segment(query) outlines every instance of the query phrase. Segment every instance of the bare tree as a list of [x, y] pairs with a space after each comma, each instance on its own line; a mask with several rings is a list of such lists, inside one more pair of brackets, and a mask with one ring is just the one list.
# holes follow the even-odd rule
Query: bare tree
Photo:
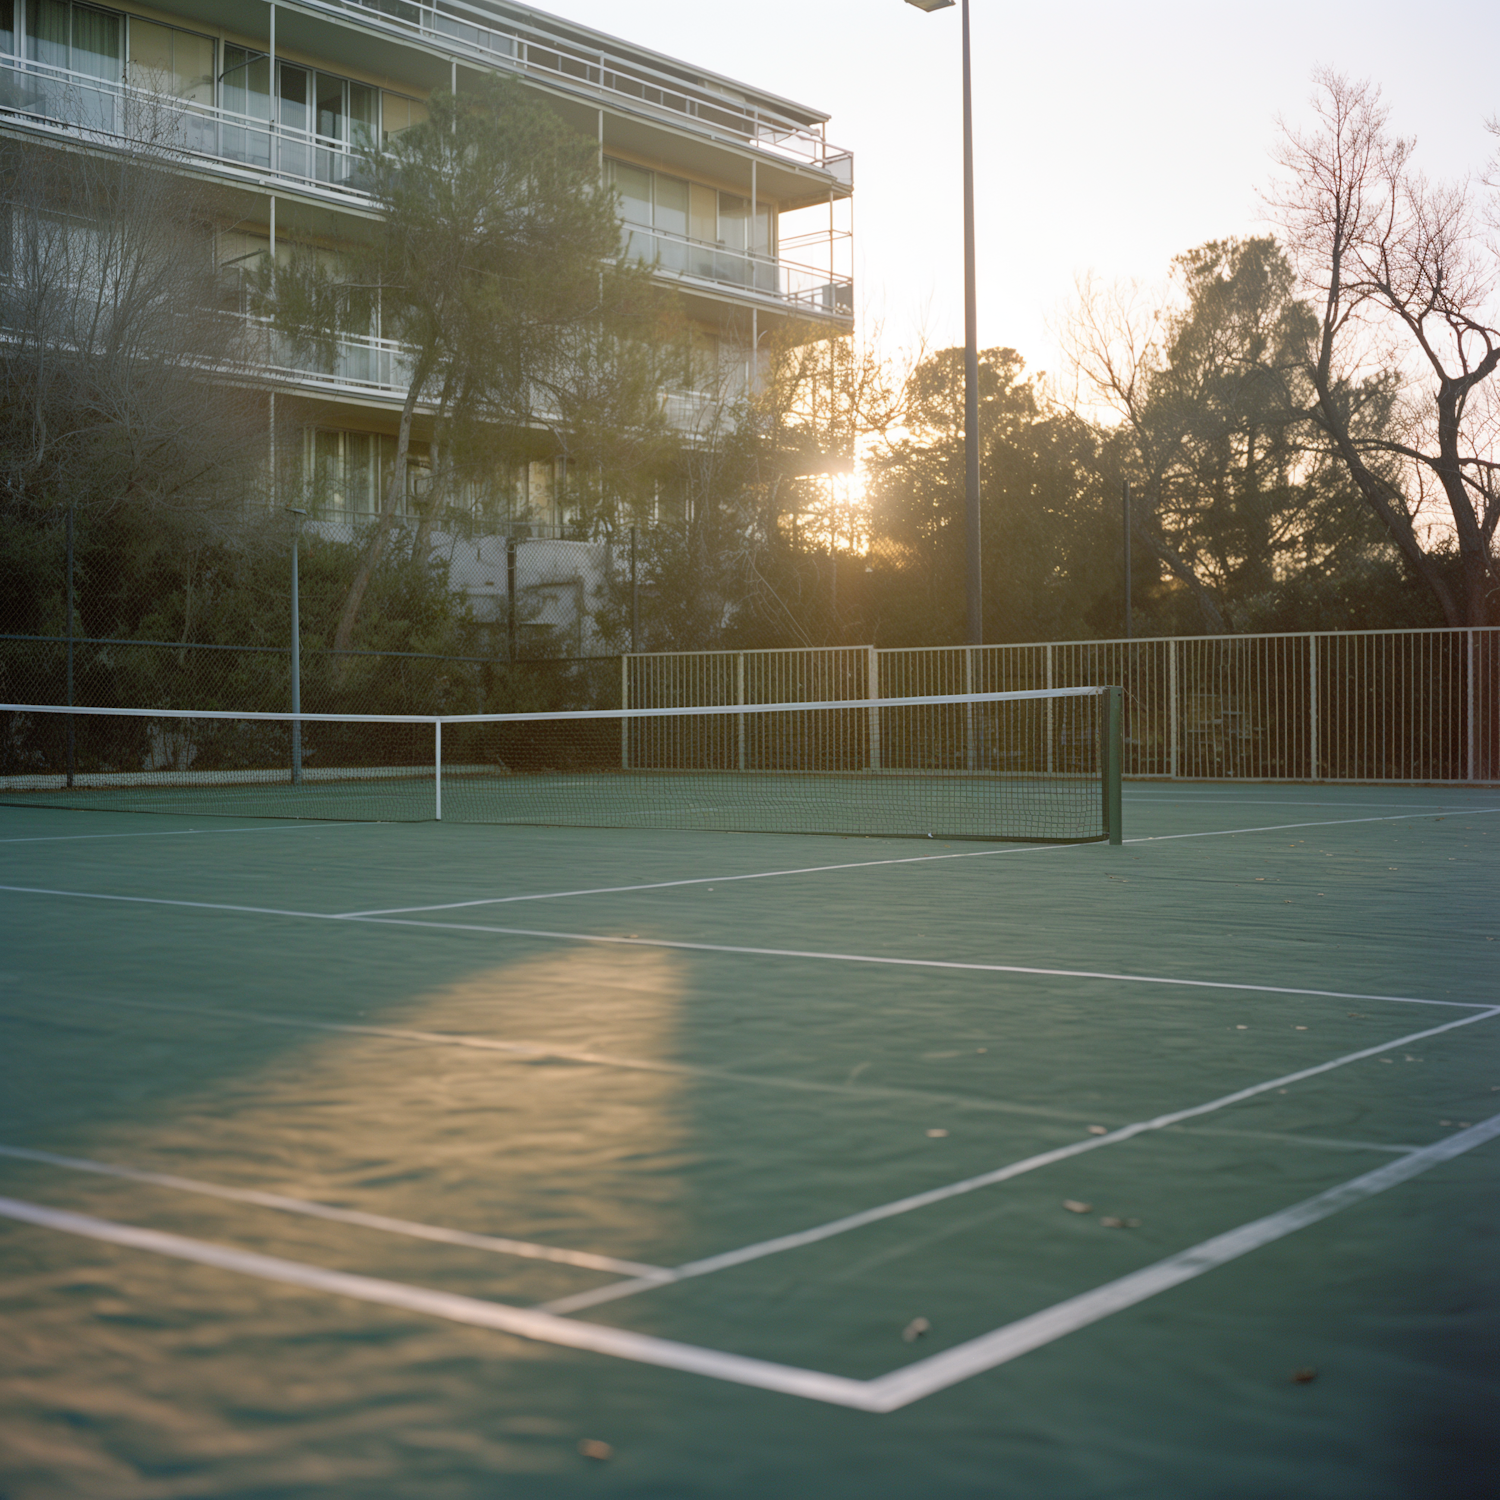
[[[1500, 519], [1500, 469], [1494, 455], [1497, 411], [1493, 377], [1500, 366], [1500, 329], [1495, 304], [1500, 258], [1480, 234], [1469, 184], [1432, 184], [1413, 165], [1413, 142], [1390, 135], [1379, 88], [1324, 69], [1316, 73], [1315, 124], [1307, 131], [1284, 124], [1276, 158], [1285, 175], [1267, 192], [1305, 286], [1317, 302], [1318, 321], [1304, 355], [1313, 415], [1382, 527], [1439, 602], [1450, 626], [1483, 625], [1500, 619], [1500, 572], [1495, 553], [1495, 531]], [[1377, 432], [1358, 432], [1356, 390], [1373, 363], [1393, 363], [1406, 374], [1402, 419]], [[1457, 553], [1457, 577], [1444, 558]]]
[[104, 148], [63, 150], [21, 135], [0, 136], [0, 479], [0, 504], [13, 515], [38, 516], [68, 508], [96, 513], [127, 507], [159, 519], [165, 514], [201, 527], [238, 513], [265, 451], [264, 405], [247, 380], [239, 346], [243, 323], [216, 308], [219, 290], [213, 258], [213, 226], [224, 208], [210, 187], [174, 172], [169, 149], [151, 136], [147, 134]]

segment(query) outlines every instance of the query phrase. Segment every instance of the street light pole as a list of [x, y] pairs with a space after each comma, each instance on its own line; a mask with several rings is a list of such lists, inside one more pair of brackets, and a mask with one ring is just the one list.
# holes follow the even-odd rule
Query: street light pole
[[[966, 612], [967, 644], [983, 644], [980, 497], [980, 455], [978, 409], [978, 369], [974, 178], [970, 26], [969, 0], [962, 0], [962, 67], [965, 286], [965, 463]], [[956, 0], [906, 0], [911, 5], [927, 13], [953, 6]]]
[[291, 779], [294, 786], [302, 782], [302, 759], [300, 706], [300, 632], [299, 609], [299, 566], [298, 545], [301, 521], [308, 512], [292, 507], [284, 507], [293, 518], [291, 565], [291, 679], [292, 753]]

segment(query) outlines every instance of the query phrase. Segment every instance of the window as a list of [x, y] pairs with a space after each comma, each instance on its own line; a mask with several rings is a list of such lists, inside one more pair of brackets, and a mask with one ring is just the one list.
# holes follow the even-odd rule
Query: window
[[0, 53], [15, 54], [15, 7], [14, 0], [0, 0]]
[[134, 86], [211, 108], [214, 104], [215, 62], [215, 43], [208, 37], [132, 17], [129, 24], [129, 79]]
[[110, 82], [120, 82], [122, 75], [122, 55], [123, 17], [117, 13], [82, 5], [74, 5], [65, 0], [33, 0], [28, 17], [28, 56], [39, 63], [72, 71]]
[[381, 92], [381, 119], [382, 141], [387, 142], [413, 126], [426, 122], [429, 116], [427, 106], [424, 102], [389, 92]]
[[774, 219], [770, 205], [757, 204], [753, 215], [747, 198], [615, 160], [606, 160], [608, 180], [618, 194], [623, 228], [622, 253], [672, 270], [716, 280], [774, 290], [775, 268], [762, 263], [773, 256]]

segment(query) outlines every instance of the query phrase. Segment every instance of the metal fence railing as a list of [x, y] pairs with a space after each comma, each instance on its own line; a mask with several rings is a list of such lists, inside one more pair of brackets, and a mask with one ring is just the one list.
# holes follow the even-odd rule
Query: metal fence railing
[[768, 652], [664, 653], [623, 658], [622, 700], [631, 707], [959, 694], [1118, 685], [1124, 692], [1126, 776], [1177, 779], [1275, 779], [1350, 782], [1500, 783], [1500, 628], [1479, 628], [1162, 638], [888, 650], [860, 647]]

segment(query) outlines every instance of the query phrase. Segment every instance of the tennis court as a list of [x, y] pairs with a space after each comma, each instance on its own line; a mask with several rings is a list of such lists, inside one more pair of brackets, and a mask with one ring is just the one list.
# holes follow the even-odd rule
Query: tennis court
[[444, 823], [400, 824], [0, 807], [0, 1012], [6, 1035], [0, 1133], [0, 1264], [7, 1343], [0, 1421], [0, 1494], [21, 1497], [334, 1496], [1478, 1496], [1493, 1474], [1500, 1099], [1499, 795], [1494, 788], [1126, 785], [1123, 847]]

